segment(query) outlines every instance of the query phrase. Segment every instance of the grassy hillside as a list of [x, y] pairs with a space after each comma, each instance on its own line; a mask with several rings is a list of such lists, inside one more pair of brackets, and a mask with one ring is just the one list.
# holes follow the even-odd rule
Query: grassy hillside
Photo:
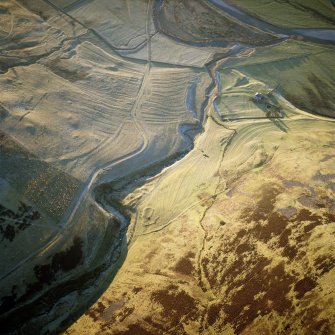
[[228, 2], [250, 13], [251, 15], [256, 16], [272, 24], [285, 27], [316, 28], [334, 28], [335, 16], [334, 6], [331, 0], [297, 0], [293, 1], [287, 0], [282, 1], [276, 0], [275, 1], [263, 0], [256, 1], [250, 0], [229, 0]]
[[271, 87], [278, 87], [281, 93], [293, 104], [297, 107], [310, 112], [317, 114], [334, 117], [335, 98], [333, 94], [335, 86], [335, 81], [333, 73], [335, 66], [334, 51], [333, 47], [310, 44], [302, 42], [286, 41], [282, 43], [271, 47], [260, 48], [253, 53], [252, 57], [233, 59], [224, 64], [224, 68], [230, 68], [235, 69], [241, 72], [246, 76], [254, 78], [265, 83]]

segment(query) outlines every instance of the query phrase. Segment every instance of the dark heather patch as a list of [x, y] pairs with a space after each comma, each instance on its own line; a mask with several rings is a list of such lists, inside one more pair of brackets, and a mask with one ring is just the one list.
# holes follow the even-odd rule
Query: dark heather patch
[[61, 271], [67, 272], [73, 269], [78, 266], [81, 262], [83, 257], [82, 246], [82, 240], [78, 237], [74, 237], [73, 243], [69, 248], [54, 255], [50, 264], [38, 265], [34, 266], [34, 272], [36, 277], [38, 281], [34, 283], [29, 285], [24, 296], [21, 299], [27, 298], [41, 290], [45, 284], [50, 285], [52, 281], [56, 280], [56, 275]]
[[318, 222], [314, 221], [315, 222], [312, 222], [309, 224], [305, 226], [304, 227], [304, 232], [307, 233], [313, 230], [313, 229], [321, 224], [322, 224], [322, 222]]
[[318, 208], [325, 208], [328, 206], [323, 202], [317, 202], [316, 205]]
[[[16, 305], [17, 309], [13, 312], [12, 310], [5, 320], [0, 316], [0, 322], [8, 332], [12, 332], [17, 329], [37, 315], [54, 305], [60, 298], [79, 288], [84, 290], [92, 286], [98, 275], [107, 268], [100, 265], [93, 270], [83, 273], [78, 277], [77, 277], [72, 280], [60, 283], [56, 286], [50, 287], [44, 292], [42, 296], [37, 297], [34, 301], [30, 303], [25, 300], [29, 297], [27, 293], [16, 300]], [[44, 285], [38, 283], [34, 283], [38, 290], [35, 292], [40, 292]], [[15, 284], [12, 291], [12, 295], [15, 295]], [[65, 321], [61, 324], [68, 325], [67, 321]], [[37, 288], [39, 284], [41, 287]]]
[[296, 283], [294, 287], [294, 291], [296, 292], [296, 297], [299, 299], [301, 299], [306, 293], [310, 291], [316, 287], [316, 281], [309, 277], [305, 277], [297, 282]]
[[312, 321], [310, 325], [307, 326], [309, 331], [310, 331], [309, 334], [318, 335], [328, 335], [332, 333], [331, 329], [329, 323], [330, 325], [329, 319], [322, 319], [320, 320]]
[[[249, 208], [244, 211], [242, 217], [246, 223], [255, 222], [242, 229], [231, 239], [227, 239], [221, 244], [219, 257], [215, 258], [208, 255], [201, 260], [203, 271], [212, 289], [226, 285], [227, 291], [230, 295], [224, 301], [213, 304], [207, 309], [207, 319], [208, 325], [223, 329], [229, 322], [235, 330], [235, 334], [239, 334], [259, 316], [275, 311], [283, 317], [292, 311], [292, 303], [287, 294], [293, 289], [299, 299], [317, 285], [311, 278], [296, 282], [297, 273], [286, 273], [284, 261], [272, 269], [265, 268], [272, 262], [259, 255], [253, 244], [248, 241], [261, 240], [266, 242], [273, 238], [277, 246], [283, 249], [282, 254], [290, 260], [304, 257], [304, 251], [299, 250], [299, 243], [308, 241], [314, 228], [326, 222], [327, 219], [334, 220], [335, 216], [329, 213], [323, 213], [322, 217], [304, 208], [289, 218], [274, 210], [276, 198], [280, 191], [276, 186], [268, 186], [263, 192], [257, 204], [255, 209]], [[335, 265], [335, 260], [326, 257], [317, 259], [319, 265], [315, 264], [315, 268], [322, 273], [330, 271]], [[310, 322], [311, 334], [320, 334], [314, 331], [319, 327], [321, 335], [323, 330], [327, 328], [327, 322], [323, 321]], [[233, 254], [233, 261], [228, 261], [227, 257], [221, 255]], [[300, 228], [297, 235], [292, 233], [294, 226]]]
[[36, 265], [34, 268], [34, 272], [37, 279], [37, 281], [28, 285], [25, 294], [18, 299], [17, 300], [16, 295], [13, 295], [7, 299], [1, 301], [0, 310], [4, 313], [10, 310], [16, 303], [18, 301], [22, 302], [23, 301], [30, 298], [34, 294], [39, 292], [43, 289], [44, 285], [50, 285], [56, 278], [57, 273], [61, 271], [67, 272], [79, 265], [82, 260], [83, 256], [82, 247], [82, 240], [78, 237], [74, 237], [72, 246], [65, 250], [55, 254], [52, 259], [51, 264]]
[[301, 312], [302, 315], [300, 316], [301, 324], [305, 331], [305, 334], [312, 335], [328, 335], [333, 334], [330, 324], [330, 320], [321, 316], [323, 309], [327, 306], [323, 305], [322, 308], [315, 306], [310, 307], [305, 309]]
[[298, 234], [295, 238], [296, 243], [301, 243], [309, 240], [309, 239], [311, 235], [311, 233], [309, 232], [307, 233], [303, 233], [299, 235]]
[[100, 323], [100, 330], [104, 332], [109, 330], [113, 328], [115, 326], [116, 320], [116, 316], [114, 315], [112, 315], [107, 322]]
[[191, 259], [195, 257], [195, 253], [191, 251], [189, 251], [186, 255], [186, 257], [191, 258]]
[[303, 209], [299, 211], [299, 212], [293, 220], [296, 221], [302, 222], [303, 221], [308, 221], [317, 222], [320, 224], [322, 224], [322, 218], [319, 216], [306, 209]]
[[12, 294], [11, 296], [5, 296], [1, 298], [0, 311], [0, 315], [3, 314], [8, 311], [15, 307], [16, 301], [16, 294]]
[[232, 263], [232, 264], [227, 267], [224, 268], [226, 269], [223, 273], [222, 279], [220, 284], [224, 284], [226, 281], [233, 282], [234, 282], [236, 277], [247, 267], [245, 266], [251, 265], [249, 261], [240, 257], [237, 257]]
[[0, 227], [0, 231], [2, 234], [3, 238], [8, 240], [12, 242], [14, 239], [16, 234], [15, 232], [15, 228], [13, 226], [9, 225], [8, 224], [4, 230], [1, 225]]
[[250, 245], [246, 243], [244, 243], [239, 245], [238, 245], [236, 249], [236, 253], [240, 255], [246, 252], [250, 251]]
[[[201, 266], [207, 279], [209, 282], [211, 287], [215, 287], [217, 284], [217, 277], [215, 276], [211, 276], [209, 272], [209, 267], [211, 264], [215, 264], [215, 262], [213, 259], [211, 263], [208, 258], [204, 256], [201, 261]], [[201, 277], [201, 272], [199, 267], [198, 272], [198, 276]]]
[[255, 228], [255, 235], [261, 240], [266, 242], [266, 241], [270, 240], [273, 236], [277, 236], [281, 234], [285, 228], [288, 223], [288, 220], [283, 216], [276, 212], [272, 212], [274, 213], [269, 214], [269, 216], [266, 224], [262, 225], [258, 224]]
[[333, 223], [335, 223], [335, 214], [331, 213], [327, 213], [323, 216], [325, 217], [326, 224]]
[[143, 290], [143, 288], [141, 287], [135, 287], [131, 290], [135, 293], [133, 294], [136, 294]]
[[[244, 229], [242, 229], [242, 233], [238, 232], [233, 240], [225, 242], [221, 247], [222, 255], [226, 255], [232, 253], [236, 255], [235, 260], [231, 263], [227, 264], [227, 258], [225, 257], [218, 259], [213, 257], [209, 260], [207, 257], [203, 257], [201, 264], [205, 275], [212, 288], [219, 287], [226, 284], [227, 282], [235, 280], [235, 277], [244, 269], [253, 265], [253, 261], [257, 256], [255, 245], [251, 244], [248, 240], [250, 236], [250, 231], [248, 232]], [[250, 254], [250, 259], [245, 257], [245, 253]], [[244, 235], [249, 235], [246, 239]], [[222, 271], [223, 268], [226, 271]]]
[[290, 309], [292, 305], [291, 301], [286, 298], [287, 293], [290, 291], [291, 285], [294, 279], [293, 276], [285, 272], [284, 263], [281, 263], [275, 267], [272, 271], [268, 272], [269, 276], [268, 277], [270, 281], [270, 285], [269, 289], [263, 299], [267, 299], [273, 301], [273, 309], [277, 311], [281, 315]]
[[67, 272], [75, 268], [79, 264], [82, 259], [83, 255], [82, 250], [82, 240], [78, 237], [73, 238], [73, 245], [69, 248], [64, 251], [57, 253], [53, 256], [51, 264], [43, 265], [38, 265], [34, 267], [34, 271], [36, 276], [40, 282], [49, 284], [51, 278], [51, 282], [54, 279], [57, 272], [62, 271]]
[[0, 236], [2, 236], [2, 240], [6, 239], [11, 242], [14, 240], [17, 234], [31, 226], [32, 222], [36, 221], [41, 217], [39, 213], [31, 207], [22, 202], [20, 202], [19, 208], [15, 212], [11, 210], [0, 204]]
[[268, 215], [274, 210], [276, 198], [281, 192], [279, 188], [274, 185], [268, 185], [263, 187], [261, 191], [260, 198], [255, 208], [246, 208], [242, 213], [241, 218], [248, 221], [248, 222], [253, 221], [258, 222], [258, 221], [267, 219]]
[[165, 321], [171, 321], [171, 326], [175, 326], [183, 319], [187, 316], [185, 320], [194, 317], [196, 310], [197, 305], [196, 302], [189, 294], [182, 290], [178, 290], [175, 285], [170, 285], [165, 289], [159, 290], [152, 293], [151, 297], [152, 301], [160, 304], [163, 308], [161, 315]]
[[242, 229], [238, 231], [236, 235], [236, 240], [238, 240], [242, 239], [242, 237], [246, 236], [248, 232], [247, 231], [246, 229]]
[[288, 244], [287, 244], [284, 249], [282, 254], [284, 255], [282, 256], [289, 258], [287, 259], [292, 260], [296, 257], [298, 253], [298, 249], [293, 245], [292, 246]]
[[121, 312], [119, 315], [119, 322], [123, 322], [128, 316], [132, 314], [135, 308], [133, 307], [125, 307]]
[[319, 256], [315, 261], [314, 265], [317, 270], [320, 271], [320, 275], [327, 273], [335, 267], [335, 260], [334, 256], [328, 255], [330, 256]]
[[51, 265], [49, 264], [47, 265], [38, 265], [34, 267], [34, 269], [35, 275], [39, 282], [39, 283], [46, 284], [51, 284], [51, 282], [55, 280], [55, 273], [52, 269]]
[[194, 267], [192, 263], [189, 258], [185, 257], [182, 257], [177, 263], [174, 268], [175, 271], [182, 274], [187, 275], [192, 275], [193, 271], [194, 271]]
[[162, 324], [157, 322], [152, 319], [152, 317], [148, 316], [144, 318], [144, 321], [158, 330], [161, 330], [164, 335], [168, 330], [168, 329], [164, 323]]
[[82, 241], [79, 237], [75, 237], [73, 240], [73, 245], [68, 249], [55, 254], [55, 255], [52, 260], [52, 269], [56, 272], [60, 270], [67, 272], [75, 268], [79, 264], [83, 257], [82, 246]]
[[86, 311], [85, 314], [86, 315], [92, 318], [94, 322], [98, 321], [101, 317], [102, 314], [106, 307], [103, 303], [99, 301], [96, 306], [93, 306]]
[[280, 235], [278, 243], [280, 247], [286, 247], [288, 243], [289, 236], [291, 235], [292, 231], [290, 228], [288, 228], [284, 230], [283, 231]]
[[297, 253], [297, 259], [300, 261], [304, 261], [304, 260], [306, 256], [306, 251], [302, 250], [299, 250]]
[[[236, 333], [239, 333], [256, 318], [260, 315], [265, 315], [269, 313], [273, 310], [277, 311], [281, 315], [290, 310], [292, 306], [292, 302], [285, 297], [289, 291], [293, 281], [293, 277], [289, 274], [285, 272], [284, 264], [282, 262], [274, 268], [269, 270], [264, 269], [266, 263], [260, 267], [256, 266], [249, 272], [248, 277], [252, 279], [243, 283], [242, 288], [236, 292], [240, 284], [232, 283], [230, 290], [236, 290], [226, 303], [224, 307], [225, 321], [231, 324], [235, 329]], [[259, 299], [254, 298], [260, 293], [265, 293]]]
[[220, 312], [223, 308], [223, 304], [214, 304], [210, 306], [209, 307], [207, 313], [207, 321], [209, 325], [213, 326], [216, 321], [220, 319]]

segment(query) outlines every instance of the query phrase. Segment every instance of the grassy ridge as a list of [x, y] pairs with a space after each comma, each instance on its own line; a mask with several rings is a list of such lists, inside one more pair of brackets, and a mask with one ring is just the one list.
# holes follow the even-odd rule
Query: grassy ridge
[[229, 0], [228, 2], [251, 14], [251, 15], [256, 16], [268, 22], [279, 26], [286, 27], [313, 28], [334, 28], [335, 16], [334, 6], [331, 0], [296, 0], [292, 1], [288, 0], [281, 1], [257, 0], [259, 1], [247, 0]]
[[294, 41], [286, 41], [286, 42], [270, 47], [261, 48], [254, 52], [252, 56], [242, 59], [232, 59], [224, 65], [224, 68], [231, 68], [236, 69], [246, 75], [266, 83], [271, 87], [279, 87], [281, 92], [291, 103], [300, 108], [314, 113], [332, 117], [335, 117], [335, 98], [333, 94], [335, 87], [334, 70], [335, 66], [334, 51], [334, 47], [329, 47]]

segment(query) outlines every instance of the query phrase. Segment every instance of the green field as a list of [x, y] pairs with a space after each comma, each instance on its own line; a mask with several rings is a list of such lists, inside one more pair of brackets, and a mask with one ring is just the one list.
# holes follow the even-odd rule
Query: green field
[[272, 88], [277, 88], [292, 104], [301, 109], [317, 114], [334, 117], [335, 102], [335, 98], [333, 94], [335, 87], [335, 80], [332, 71], [335, 67], [334, 48], [330, 46], [322, 46], [309, 43], [293, 41], [286, 41], [275, 46], [260, 48], [253, 53], [252, 57], [232, 59], [224, 64], [224, 68], [228, 68], [238, 70], [246, 76], [253, 78], [265, 83]]
[[334, 6], [331, 0], [297, 0], [293, 1], [287, 0], [282, 1], [280, 0], [271, 1], [267, 0], [260, 0], [256, 1], [250, 0], [229, 0], [228, 2], [251, 14], [252, 16], [256, 16], [272, 24], [284, 27], [315, 28], [334, 28], [335, 18]]

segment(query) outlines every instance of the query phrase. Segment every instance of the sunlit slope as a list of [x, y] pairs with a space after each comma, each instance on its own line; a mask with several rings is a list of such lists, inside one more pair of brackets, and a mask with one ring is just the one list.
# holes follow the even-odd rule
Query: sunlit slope
[[[256, 79], [266, 84], [269, 90], [276, 89], [295, 106], [304, 110], [317, 114], [334, 117], [335, 103], [333, 92], [335, 87], [335, 82], [333, 71], [335, 67], [334, 48], [330, 46], [317, 45], [294, 41], [286, 41], [274, 46], [261, 48], [252, 53], [251, 57], [247, 56], [229, 60], [223, 64], [223, 69], [234, 69], [239, 71], [252, 80]], [[255, 86], [254, 93], [260, 88]]]
[[277, 0], [271, 1], [263, 0], [259, 1], [247, 0], [228, 0], [228, 2], [244, 10], [252, 15], [260, 18], [267, 22], [283, 27], [320, 28], [334, 28], [335, 19], [334, 4], [331, 0], [309, 0], [281, 1]]
[[[249, 334], [255, 332], [278, 331], [283, 330], [290, 334], [298, 333], [307, 334], [324, 330], [330, 333], [334, 331], [334, 315], [329, 297], [333, 296], [330, 283], [334, 280], [333, 255], [334, 245], [330, 237], [335, 228], [333, 196], [334, 192], [333, 183], [329, 178], [332, 170], [333, 158], [328, 157], [334, 138], [333, 123], [309, 121], [289, 122], [290, 131], [288, 135], [274, 137], [265, 127], [257, 139], [266, 142], [271, 138], [271, 144], [275, 146], [275, 153], [262, 167], [246, 173], [232, 184], [226, 198], [217, 201], [207, 213], [203, 223], [209, 232], [202, 260], [202, 278], [204, 286], [212, 292], [214, 299], [209, 304], [206, 320], [207, 327], [217, 334]], [[248, 146], [250, 141], [241, 131], [242, 137], [235, 140]], [[235, 158], [240, 149], [234, 148], [233, 144], [227, 151], [227, 159], [230, 151]], [[306, 196], [312, 201], [304, 201]], [[318, 307], [322, 300], [322, 309]]]
[[[307, 334], [324, 329], [331, 333], [335, 326], [335, 321], [330, 298], [335, 297], [330, 287], [334, 277], [333, 243], [331, 237], [335, 230], [334, 205], [334, 177], [332, 173], [334, 132], [334, 124], [303, 116], [301, 120], [287, 120], [290, 131], [285, 133], [270, 120], [262, 120], [255, 123], [240, 121], [230, 126], [236, 129], [234, 133], [208, 119], [205, 132], [196, 141], [195, 149], [178, 163], [164, 171], [125, 199], [124, 205], [135, 206], [139, 215], [133, 217], [130, 231], [131, 245], [126, 261], [108, 290], [65, 334], [91, 333], [97, 330], [126, 335], [142, 332], [156, 335], [171, 332], [175, 334], [246, 334], [270, 331]], [[303, 327], [299, 320], [305, 320]]]
[[[156, 231], [168, 225], [176, 219], [186, 213], [188, 209], [198, 204], [203, 203], [211, 199], [212, 194], [215, 193], [215, 187], [218, 177], [218, 171], [222, 157], [223, 151], [223, 147], [231, 135], [231, 131], [227, 130], [217, 131], [219, 126], [212, 122], [206, 126], [208, 136], [199, 138], [197, 141], [196, 149], [187, 155], [187, 160], [182, 160], [176, 164], [177, 169], [168, 169], [164, 174], [165, 177], [160, 176], [156, 177], [157, 181], [154, 188], [141, 204], [138, 209], [138, 215], [135, 219], [134, 224], [134, 237]], [[205, 185], [212, 185], [211, 189], [206, 188]], [[194, 178], [194, 173], [198, 172], [196, 180]]]

